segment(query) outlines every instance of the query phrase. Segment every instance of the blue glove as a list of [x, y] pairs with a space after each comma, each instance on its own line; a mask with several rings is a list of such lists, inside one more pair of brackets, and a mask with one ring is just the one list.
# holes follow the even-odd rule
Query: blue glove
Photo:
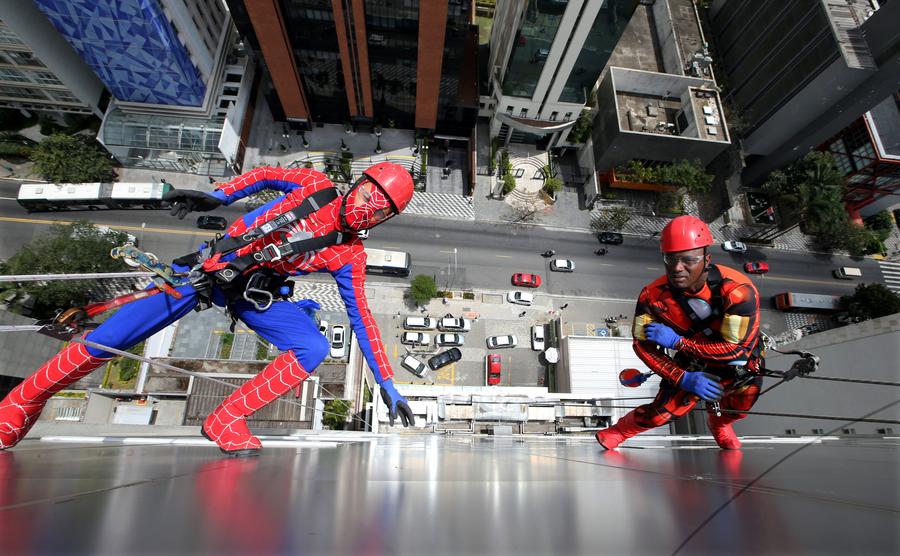
[[678, 384], [681, 389], [694, 393], [705, 401], [715, 401], [720, 399], [724, 392], [724, 388], [718, 381], [717, 376], [699, 371], [686, 371], [682, 377]]
[[381, 383], [381, 396], [383, 401], [388, 408], [390, 423], [392, 427], [398, 415], [399, 415], [401, 423], [406, 427], [414, 424], [414, 416], [405, 398], [397, 392], [393, 383], [392, 379], [388, 379]]
[[321, 309], [320, 303], [310, 299], [302, 299], [295, 302], [295, 305], [302, 310], [311, 317], [315, 318], [315, 312]]
[[662, 347], [674, 350], [678, 342], [682, 340], [682, 337], [676, 333], [673, 329], [666, 325], [661, 323], [652, 323], [646, 326], [645, 333], [647, 339], [656, 343]]

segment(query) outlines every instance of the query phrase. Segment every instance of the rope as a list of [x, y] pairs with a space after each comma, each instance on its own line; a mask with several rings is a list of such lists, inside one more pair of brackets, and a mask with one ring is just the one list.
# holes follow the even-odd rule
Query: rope
[[152, 272], [120, 272], [116, 273], [99, 273], [77, 274], [58, 274], [36, 275], [0, 275], [0, 282], [16, 282], [39, 281], [62, 280], [80, 280], [110, 278], [148, 278], [157, 276], [157, 274]]

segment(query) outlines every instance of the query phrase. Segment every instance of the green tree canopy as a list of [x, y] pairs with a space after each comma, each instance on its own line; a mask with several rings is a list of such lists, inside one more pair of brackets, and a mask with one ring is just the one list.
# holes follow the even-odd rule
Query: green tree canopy
[[53, 183], [79, 183], [111, 181], [114, 176], [111, 163], [108, 156], [94, 140], [85, 138], [81, 136], [73, 136], [61, 134], [54, 134], [40, 143], [32, 152], [31, 157], [35, 170], [46, 180]]
[[348, 400], [338, 399], [326, 401], [324, 405], [324, 413], [322, 419], [324, 427], [334, 430], [342, 430], [346, 422], [346, 418], [350, 411], [351, 405]]
[[[122, 261], [112, 259], [109, 254], [111, 249], [127, 242], [127, 233], [115, 231], [102, 231], [89, 222], [82, 220], [69, 225], [54, 225], [48, 232], [37, 237], [27, 244], [0, 266], [0, 273], [10, 275], [43, 274], [65, 274], [119, 272], [130, 270]], [[26, 294], [33, 299], [34, 305], [30, 312], [37, 318], [47, 318], [54, 315], [56, 310], [84, 305], [89, 301], [88, 292], [97, 282], [82, 280], [48, 282], [23, 282], [19, 285], [4, 283], [8, 290], [15, 290], [17, 300], [22, 300]]]
[[805, 157], [782, 170], [771, 173], [763, 188], [773, 199], [778, 207], [783, 225], [792, 225], [801, 221], [806, 232], [816, 236], [830, 244], [835, 244], [839, 239], [834, 233], [841, 231], [848, 219], [842, 200], [844, 189], [843, 176], [836, 166], [832, 154], [818, 151], [810, 151]]
[[865, 320], [889, 315], [900, 312], [900, 295], [890, 290], [882, 284], [859, 284], [852, 296], [842, 296], [842, 302], [848, 307], [850, 316], [857, 319]]
[[419, 274], [415, 276], [411, 282], [411, 295], [417, 304], [423, 304], [436, 297], [437, 297], [437, 285], [433, 277]]

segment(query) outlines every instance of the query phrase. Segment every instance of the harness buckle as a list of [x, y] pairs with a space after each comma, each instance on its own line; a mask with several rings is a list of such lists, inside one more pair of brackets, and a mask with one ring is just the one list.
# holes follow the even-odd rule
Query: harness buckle
[[278, 245], [274, 244], [266, 244], [261, 250], [254, 253], [253, 256], [258, 261], [274, 262], [280, 260], [282, 257], [282, 253]]

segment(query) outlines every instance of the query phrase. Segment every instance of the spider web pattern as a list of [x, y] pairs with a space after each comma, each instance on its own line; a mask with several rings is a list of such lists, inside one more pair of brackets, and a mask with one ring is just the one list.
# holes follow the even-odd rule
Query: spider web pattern
[[392, 206], [387, 196], [381, 189], [373, 184], [370, 198], [365, 204], [357, 205], [352, 197], [356, 194], [356, 190], [351, 190], [347, 195], [351, 196], [345, 206], [345, 218], [347, 226], [354, 230], [363, 230], [373, 227], [382, 221], [375, 216], [376, 211], [387, 209], [392, 211]]
[[[355, 239], [347, 243], [330, 246], [314, 252], [293, 255], [284, 259], [263, 264], [282, 274], [295, 275], [317, 272], [329, 272], [335, 279], [352, 325], [364, 354], [379, 383], [394, 376], [374, 318], [369, 310], [364, 288], [366, 255], [361, 240]], [[299, 206], [310, 195], [324, 188], [333, 187], [333, 183], [322, 173], [311, 169], [288, 170], [268, 167], [260, 168], [238, 177], [220, 188], [229, 195], [228, 204], [248, 190], [255, 192], [264, 187], [268, 187], [287, 191], [285, 196], [248, 224], [242, 219], [234, 222], [228, 230], [229, 235], [236, 236]], [[237, 257], [261, 249], [267, 244], [279, 243], [288, 238], [300, 234], [318, 237], [339, 229], [340, 205], [343, 199], [339, 197], [302, 221], [268, 235], [237, 251]], [[391, 206], [385, 194], [376, 188], [366, 207], [351, 210], [371, 211]]]
[[267, 405], [308, 378], [309, 374], [298, 361], [293, 351], [289, 350], [278, 356], [265, 369], [234, 392], [208, 416], [203, 425], [203, 429], [207, 436], [223, 449], [227, 451], [254, 449], [261, 449], [262, 445], [258, 438], [250, 433], [245, 417], [250, 415]]
[[10, 393], [0, 404], [0, 449], [10, 448], [18, 443], [26, 434], [37, 419], [47, 400], [56, 393], [86, 376], [109, 359], [91, 356], [83, 344], [75, 343], [70, 345], [47, 362], [38, 370], [13, 389]]

